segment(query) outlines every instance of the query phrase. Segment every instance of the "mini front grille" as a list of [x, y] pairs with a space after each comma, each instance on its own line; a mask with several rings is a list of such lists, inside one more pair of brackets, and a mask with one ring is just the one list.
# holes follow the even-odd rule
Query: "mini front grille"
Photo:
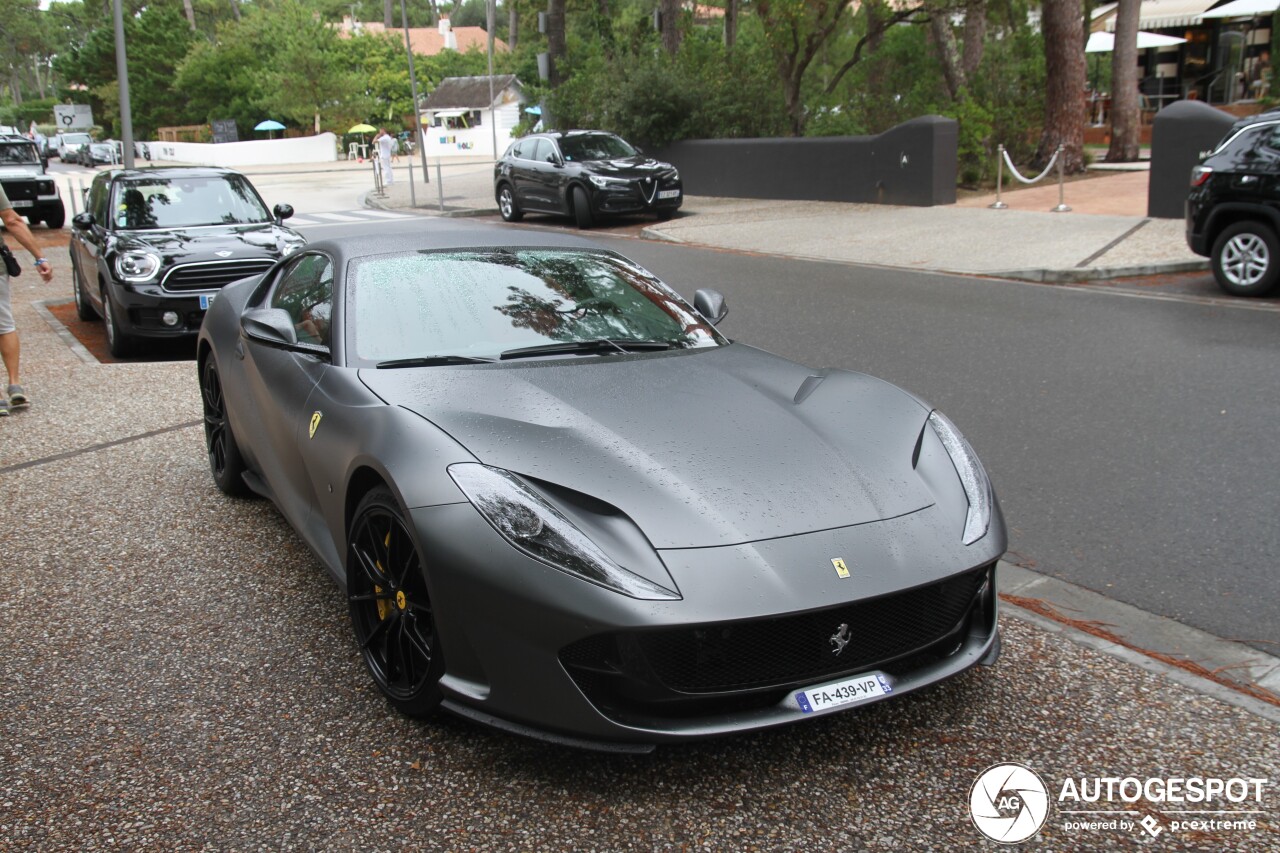
[[[763, 705], [778, 700], [778, 691], [875, 668], [898, 672], [897, 663], [926, 651], [935, 659], [944, 640], [954, 649], [979, 589], [990, 572], [986, 567], [922, 587], [875, 599], [783, 617], [666, 630], [598, 635], [563, 648], [560, 660], [581, 688], [599, 705], [669, 713], [684, 705], [687, 710], [731, 697], [738, 710], [755, 695]], [[846, 643], [836, 655], [837, 637]]]
[[262, 273], [274, 263], [271, 259], [248, 259], [184, 264], [173, 267], [162, 280], [162, 289], [173, 292], [216, 290], [236, 280]]

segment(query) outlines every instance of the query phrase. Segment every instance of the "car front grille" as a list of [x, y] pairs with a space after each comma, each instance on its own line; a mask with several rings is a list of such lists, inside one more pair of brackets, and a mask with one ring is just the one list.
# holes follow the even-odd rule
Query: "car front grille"
[[19, 201], [34, 200], [39, 193], [38, 183], [33, 180], [7, 180], [1, 183], [6, 195], [11, 201]]
[[[953, 650], [959, 643], [977, 593], [991, 573], [988, 566], [926, 586], [883, 597], [782, 617], [663, 630], [599, 635], [576, 642], [561, 651], [561, 663], [596, 706], [664, 716], [686, 710], [743, 710], [779, 702], [787, 690], [871, 669], [900, 672], [899, 663], [914, 659], [911, 669], [923, 665], [924, 658], [935, 659]], [[848, 640], [837, 656], [835, 637]]]
[[174, 292], [216, 290], [236, 280], [262, 273], [275, 262], [270, 259], [250, 259], [209, 262], [199, 262], [175, 266], [166, 273], [161, 285], [164, 290]]

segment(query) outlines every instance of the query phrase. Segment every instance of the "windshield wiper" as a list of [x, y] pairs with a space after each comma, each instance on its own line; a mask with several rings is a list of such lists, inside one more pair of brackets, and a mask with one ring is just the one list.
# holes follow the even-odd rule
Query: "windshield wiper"
[[462, 364], [492, 363], [494, 359], [489, 358], [454, 355], [435, 355], [432, 356], [405, 358], [379, 362], [374, 367], [378, 369], [387, 369]]
[[600, 352], [615, 352], [624, 353], [636, 351], [663, 350], [672, 348], [673, 344], [663, 341], [616, 339], [603, 338], [582, 341], [554, 343], [507, 350], [500, 354], [499, 359], [506, 360], [545, 355]]

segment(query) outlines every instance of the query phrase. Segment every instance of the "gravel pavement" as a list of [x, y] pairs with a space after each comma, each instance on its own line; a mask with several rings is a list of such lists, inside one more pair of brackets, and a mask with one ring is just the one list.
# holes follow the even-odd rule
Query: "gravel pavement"
[[[1005, 615], [1003, 657], [995, 668], [977, 670], [926, 692], [782, 730], [658, 750], [640, 758], [583, 753], [486, 730], [454, 718], [415, 723], [391, 711], [366, 676], [351, 634], [343, 596], [269, 503], [221, 496], [206, 473], [194, 364], [86, 364], [52, 332], [31, 303], [71, 292], [65, 259], [51, 287], [25, 275], [13, 283], [32, 408], [0, 421], [0, 696], [0, 850], [903, 850], [996, 849], [973, 828], [965, 804], [978, 772], [997, 762], [1022, 761], [1046, 779], [1052, 800], [1066, 777], [1269, 777], [1253, 829], [1199, 833], [1166, 829], [1161, 835], [1064, 829], [1067, 817], [1055, 810], [1027, 849], [1280, 850], [1280, 725]], [[1131, 807], [1167, 822], [1178, 816], [1141, 802]]]

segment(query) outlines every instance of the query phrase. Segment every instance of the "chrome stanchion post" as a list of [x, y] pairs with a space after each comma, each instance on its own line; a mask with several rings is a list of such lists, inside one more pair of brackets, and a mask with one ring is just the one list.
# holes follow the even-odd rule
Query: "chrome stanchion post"
[[1050, 212], [1070, 212], [1072, 208], [1065, 204], [1064, 199], [1064, 145], [1060, 144], [1055, 154], [1058, 160], [1059, 204]]
[[1005, 149], [1003, 144], [999, 144], [997, 155], [998, 160], [997, 175], [997, 197], [995, 202], [988, 207], [992, 209], [1005, 209], [1009, 206], [1001, 200], [1002, 192], [1002, 185], [1004, 154]]
[[380, 162], [377, 158], [371, 158], [370, 162], [373, 171], [375, 188], [374, 193], [377, 197], [384, 198], [386, 197], [381, 173]]

